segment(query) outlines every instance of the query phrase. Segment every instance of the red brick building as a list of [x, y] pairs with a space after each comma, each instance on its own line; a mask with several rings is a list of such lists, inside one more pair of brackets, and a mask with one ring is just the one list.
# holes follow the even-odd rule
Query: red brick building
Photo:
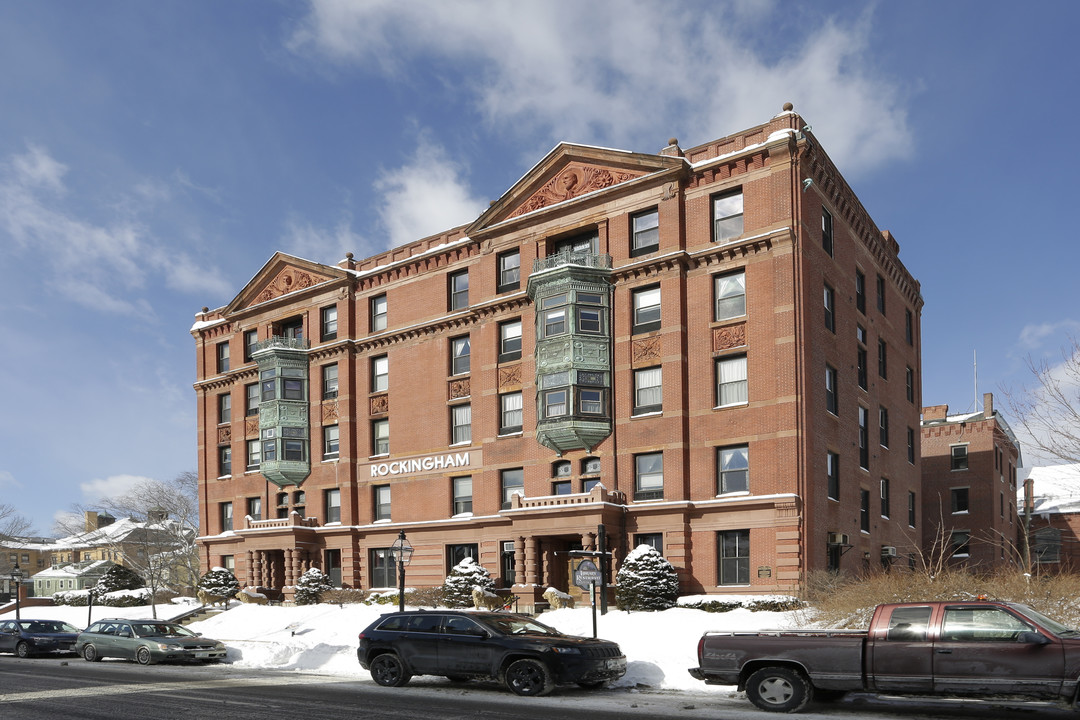
[[863, 569], [910, 542], [919, 495], [920, 287], [900, 262], [895, 238], [879, 230], [800, 117], [788, 106], [768, 123], [686, 150], [674, 140], [656, 155], [560, 143], [474, 222], [361, 261], [350, 256], [332, 267], [277, 253], [226, 307], [199, 312], [195, 326], [203, 558], [207, 566], [230, 565], [243, 583], [277, 588], [293, 585], [306, 567], [317, 565], [349, 587], [393, 587], [397, 581], [387, 551], [402, 530], [416, 551], [406, 573], [409, 586], [437, 585], [460, 557], [472, 555], [528, 606], [549, 585], [568, 590], [567, 550], [593, 547], [602, 524], [617, 563], [637, 543], [654, 544], [675, 565], [684, 593], [791, 591], [813, 568]]
[[992, 393], [983, 395], [983, 409], [977, 412], [949, 415], [947, 405], [924, 407], [922, 426], [923, 480], [925, 522], [923, 526], [923, 542], [928, 554], [949, 557], [952, 563], [987, 569], [1003, 564], [1014, 565], [1020, 562], [1022, 533], [1017, 511], [1017, 469], [1020, 464], [1020, 446], [1008, 424], [994, 408]]
[[1024, 509], [1025, 521], [1029, 531], [1029, 548], [1032, 565], [1035, 572], [1075, 572], [1080, 566], [1080, 463], [1028, 468], [1025, 474], [1018, 499]]

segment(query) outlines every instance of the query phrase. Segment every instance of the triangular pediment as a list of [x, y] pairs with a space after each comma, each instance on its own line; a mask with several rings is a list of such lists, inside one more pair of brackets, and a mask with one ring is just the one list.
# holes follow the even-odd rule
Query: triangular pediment
[[633, 153], [602, 148], [561, 143], [478, 218], [466, 232], [473, 237], [485, 228], [539, 211], [558, 206], [643, 178], [677, 172], [686, 167], [686, 162], [682, 157]]
[[348, 277], [348, 273], [340, 268], [325, 265], [278, 252], [261, 269], [225, 309], [225, 315], [327, 282]]

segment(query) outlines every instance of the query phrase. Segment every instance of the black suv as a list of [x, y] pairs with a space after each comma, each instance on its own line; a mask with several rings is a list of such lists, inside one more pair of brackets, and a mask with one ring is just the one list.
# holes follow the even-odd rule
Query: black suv
[[402, 686], [414, 675], [442, 675], [454, 681], [484, 678], [499, 680], [517, 695], [536, 696], [549, 694], [556, 684], [574, 683], [590, 689], [622, 676], [626, 670], [626, 659], [615, 642], [566, 635], [525, 615], [498, 612], [442, 611], [419, 611], [392, 612], [382, 616], [359, 635], [358, 659], [362, 667], [369, 670], [375, 682], [384, 686]]

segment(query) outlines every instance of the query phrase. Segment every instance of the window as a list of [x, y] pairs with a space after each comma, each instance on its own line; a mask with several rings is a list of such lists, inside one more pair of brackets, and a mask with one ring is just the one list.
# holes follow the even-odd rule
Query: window
[[950, 492], [951, 510], [952, 514], [965, 514], [969, 512], [969, 487], [959, 487], [957, 488], [951, 488]]
[[246, 441], [246, 471], [253, 471], [258, 470], [261, 463], [261, 441], [256, 439]]
[[855, 284], [856, 298], [856, 307], [859, 312], [865, 314], [866, 310], [866, 281], [864, 273], [856, 268]]
[[341, 522], [341, 498], [339, 489], [330, 489], [325, 491], [324, 497], [325, 511], [325, 523]]
[[217, 373], [223, 373], [230, 371], [230, 350], [228, 340], [217, 344], [216, 348], [217, 354]]
[[910, 464], [914, 464], [916, 455], [915, 448], [915, 430], [909, 426], [907, 429], [907, 459]]
[[468, 298], [469, 280], [467, 271], [453, 272], [448, 277], [449, 311], [466, 309], [469, 303]]
[[231, 419], [231, 396], [228, 392], [218, 395], [218, 424], [224, 424], [229, 423]]
[[260, 399], [258, 382], [245, 385], [245, 416], [258, 416]]
[[522, 351], [522, 329], [520, 319], [516, 320], [504, 322], [499, 324], [500, 337], [499, 358], [499, 362], [506, 362], [520, 359]]
[[553, 254], [567, 253], [580, 254], [596, 254], [598, 251], [598, 232], [594, 229], [557, 240], [552, 243], [552, 248]]
[[635, 500], [648, 500], [663, 499], [663, 453], [650, 453], [635, 456]]
[[277, 459], [276, 450], [276, 440], [268, 440], [262, 441], [262, 460], [272, 462]]
[[743, 445], [729, 448], [718, 448], [717, 455], [718, 479], [718, 493], [723, 494], [748, 491], [748, 446]]
[[276, 374], [274, 370], [264, 370], [260, 372], [261, 401], [265, 402], [276, 399], [277, 395], [277, 387]]
[[887, 346], [884, 339], [878, 339], [878, 375], [883, 379], [887, 379]]
[[248, 330], [243, 333], [244, 347], [244, 358], [245, 362], [250, 362], [255, 351], [258, 340], [258, 335], [257, 330]]
[[372, 358], [371, 362], [372, 374], [372, 381], [371, 390], [373, 393], [378, 392], [384, 392], [388, 390], [388, 356], [384, 355], [378, 357]]
[[839, 454], [831, 452], [827, 452], [827, 461], [826, 465], [828, 484], [828, 498], [834, 500], [840, 500], [839, 456]]
[[552, 495], [568, 495], [572, 493], [572, 481], [568, 480], [561, 480], [552, 482]]
[[646, 545], [655, 549], [658, 553], [663, 554], [663, 533], [638, 533], [633, 535], [633, 547], [636, 548], [642, 545]]
[[868, 356], [866, 348], [859, 346], [857, 349], [857, 381], [860, 388], [864, 390], [868, 389], [868, 373], [867, 369], [868, 361]]
[[386, 330], [387, 326], [387, 296], [383, 294], [370, 299], [371, 332], [377, 332]]
[[568, 390], [564, 388], [544, 391], [542, 395], [544, 419], [565, 416], [568, 414]]
[[[585, 334], [602, 334], [604, 330], [604, 310], [600, 307], [586, 307], [577, 305], [577, 332]], [[579, 301], [584, 294], [579, 293]]]
[[910, 309], [905, 309], [905, 337], [908, 345], [913, 345], [914, 335], [914, 329], [913, 314]]
[[906, 397], [909, 403], [914, 404], [915, 400], [914, 375], [914, 370], [908, 365], [905, 372], [906, 393]]
[[714, 277], [714, 321], [720, 321], [743, 316], [746, 314], [745, 270], [734, 273]]
[[657, 330], [661, 327], [661, 295], [659, 284], [632, 291], [633, 319], [632, 333], [637, 334]]
[[869, 515], [870, 499], [870, 491], [866, 489], [860, 489], [860, 531], [869, 533], [870, 529], [870, 519]]
[[223, 477], [231, 475], [232, 470], [231, 463], [231, 447], [227, 446], [219, 447], [219, 477]]
[[391, 520], [391, 487], [388, 483], [383, 485], [377, 485], [373, 487], [373, 497], [374, 521], [384, 521]]
[[452, 544], [447, 546], [447, 561], [448, 563], [447, 572], [467, 558], [471, 558], [478, 562], [479, 560], [478, 545], [473, 542], [468, 544]]
[[497, 292], [501, 293], [520, 289], [520, 255], [519, 251], [515, 250], [503, 253], [497, 256], [498, 273], [497, 282]]
[[262, 520], [262, 498], [257, 497], [247, 499], [247, 515], [253, 520]]
[[321, 366], [322, 386], [322, 397], [324, 400], [337, 398], [339, 389], [338, 372], [338, 365], [336, 363]]
[[869, 469], [868, 418], [869, 410], [860, 406], [858, 409], [858, 428], [859, 450], [859, 457], [860, 467], [864, 469]]
[[336, 424], [323, 427], [323, 460], [337, 459], [339, 455], [339, 428]]
[[338, 321], [338, 314], [337, 305], [321, 308], [320, 313], [321, 339], [324, 342], [337, 339]]
[[637, 415], [645, 413], [662, 411], [662, 367], [657, 367], [634, 370], [634, 400], [633, 413]]
[[522, 392], [513, 392], [500, 395], [500, 434], [508, 434], [521, 432], [523, 427]]
[[220, 505], [220, 518], [221, 520], [222, 532], [233, 530], [233, 502], [222, 502]]
[[883, 518], [890, 518], [890, 482], [888, 478], [881, 478], [880, 483], [880, 513]]
[[877, 291], [877, 310], [883, 314], [886, 314], [886, 304], [885, 291], [886, 287], [885, 278], [878, 274], [876, 283]]
[[724, 242], [738, 237], [743, 234], [744, 225], [743, 218], [743, 200], [742, 189], [714, 197], [712, 205], [714, 232], [713, 242]]
[[951, 462], [950, 467], [951, 470], [968, 470], [968, 449], [967, 445], [952, 445], [950, 449]]
[[658, 226], [658, 211], [654, 209], [649, 211], [632, 216], [632, 234], [630, 256], [635, 257], [656, 251], [659, 245]]
[[968, 557], [970, 553], [969, 542], [970, 544], [970, 532], [962, 530], [953, 530], [950, 536], [950, 545], [952, 549], [952, 557]]
[[917, 512], [916, 495], [914, 491], [908, 491], [908, 525], [914, 528], [916, 524], [916, 514]]
[[500, 475], [502, 496], [501, 509], [509, 509], [511, 506], [511, 499], [515, 494], [524, 496], [524, 477], [522, 468], [501, 470]]
[[[286, 400], [305, 400], [304, 386], [305, 384], [303, 378], [291, 377], [282, 377], [282, 397]], [[288, 372], [288, 367], [283, 372]]]
[[468, 335], [451, 339], [451, 375], [457, 375], [468, 374], [470, 371], [470, 360], [471, 354], [470, 339]]
[[452, 444], [466, 444], [471, 442], [471, 404], [452, 405], [451, 410]]
[[507, 588], [511, 586], [515, 583], [515, 545], [514, 541], [502, 541], [500, 544], [500, 577], [503, 587]]
[[273, 331], [274, 335], [292, 339], [301, 339], [304, 337], [303, 322], [303, 317], [299, 317], [290, 318], [275, 324]]
[[472, 480], [471, 476], [452, 478], [453, 504], [453, 515], [459, 515], [472, 512]]
[[738, 585], [750, 585], [750, 571], [749, 529], [719, 532], [719, 584], [723, 586]]
[[837, 370], [830, 365], [826, 365], [825, 379], [826, 393], [826, 409], [834, 415], [838, 415], [838, 385]]
[[827, 284], [824, 287], [824, 314], [825, 328], [832, 332], [835, 332], [835, 294], [832, 287]]
[[382, 455], [389, 454], [389, 419], [379, 419], [372, 422], [373, 450], [373, 455]]
[[370, 549], [369, 559], [370, 575], [370, 588], [396, 588], [397, 584], [396, 564], [389, 548]]
[[879, 443], [882, 447], [889, 448], [889, 421], [888, 410], [884, 407], [879, 407]]
[[583, 415], [606, 415], [604, 391], [597, 389], [578, 388], [577, 392], [578, 404], [578, 412]]
[[832, 257], [833, 254], [833, 219], [831, 213], [823, 207], [822, 210], [822, 245], [825, 252]]
[[306, 461], [305, 450], [306, 443], [302, 440], [291, 440], [287, 439], [283, 441], [283, 460], [288, 461]]
[[[542, 303], [545, 308], [542, 312], [543, 324], [542, 333], [545, 338], [564, 334], [568, 332], [567, 317], [566, 294], [543, 299]], [[557, 306], [558, 302], [563, 304]]]
[[723, 407], [748, 403], [747, 359], [745, 355], [719, 358], [716, 361], [717, 395], [717, 407]]

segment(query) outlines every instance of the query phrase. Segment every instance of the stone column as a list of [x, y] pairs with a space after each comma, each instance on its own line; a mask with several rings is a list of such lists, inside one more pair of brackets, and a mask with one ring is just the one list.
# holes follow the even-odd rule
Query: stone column
[[291, 586], [296, 585], [296, 568], [298, 560], [296, 556], [296, 551], [292, 548], [286, 548], [284, 552], [285, 554], [285, 572], [284, 585]]
[[515, 541], [515, 550], [514, 554], [515, 560], [515, 577], [514, 582], [518, 585], [524, 585], [526, 581], [525, 568], [526, 570], [525, 549], [525, 537], [518, 537]]
[[539, 580], [537, 570], [537, 558], [538, 542], [534, 537], [530, 537], [525, 540], [525, 584], [536, 585]]

